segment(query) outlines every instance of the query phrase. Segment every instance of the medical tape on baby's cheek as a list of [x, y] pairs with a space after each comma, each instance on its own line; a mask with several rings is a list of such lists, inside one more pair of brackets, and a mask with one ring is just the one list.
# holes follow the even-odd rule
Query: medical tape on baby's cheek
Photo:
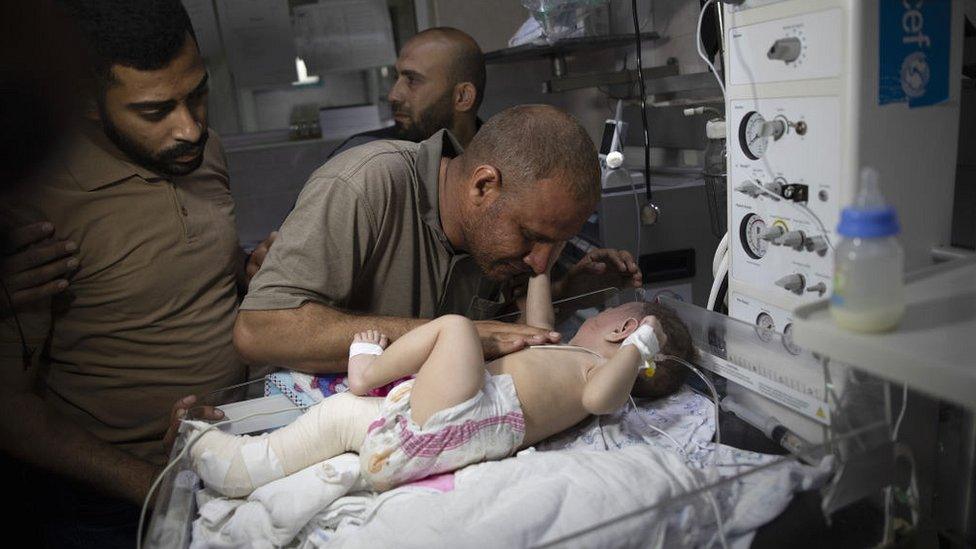
[[354, 356], [362, 354], [379, 355], [383, 353], [383, 348], [376, 344], [367, 342], [355, 342], [350, 345], [349, 354], [350, 358]]
[[270, 482], [284, 477], [285, 473], [276, 454], [270, 447], [267, 439], [261, 439], [255, 442], [244, 444], [240, 451], [243, 462], [254, 486], [261, 486]]

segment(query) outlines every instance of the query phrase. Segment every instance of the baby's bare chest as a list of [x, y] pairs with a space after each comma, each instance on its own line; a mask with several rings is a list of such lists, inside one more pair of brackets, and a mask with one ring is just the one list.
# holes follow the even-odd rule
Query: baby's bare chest
[[523, 407], [538, 403], [549, 405], [575, 404], [579, 402], [590, 371], [594, 368], [596, 358], [579, 351], [554, 348], [532, 348], [497, 359], [487, 365], [488, 371], [494, 375], [506, 374], [511, 375]]
[[589, 373], [594, 367], [596, 358], [579, 351], [556, 349], [530, 349], [493, 361], [486, 366], [493, 375], [508, 374], [512, 377], [526, 422], [526, 436], [529, 443], [565, 429], [583, 419], [587, 414], [582, 404], [582, 395]]

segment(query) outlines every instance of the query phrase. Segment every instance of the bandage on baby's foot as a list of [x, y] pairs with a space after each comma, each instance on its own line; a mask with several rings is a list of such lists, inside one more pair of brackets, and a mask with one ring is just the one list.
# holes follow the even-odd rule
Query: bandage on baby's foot
[[360, 398], [345, 392], [329, 397], [311, 407], [291, 424], [267, 434], [256, 436], [234, 436], [213, 428], [202, 422], [187, 422], [196, 429], [208, 429], [190, 449], [190, 456], [194, 469], [208, 487], [229, 497], [245, 497], [258, 487], [303, 469], [313, 464], [348, 451], [357, 451], [362, 444], [369, 424], [380, 416], [380, 398]]
[[350, 345], [349, 352], [349, 359], [354, 356], [363, 354], [376, 355], [382, 355], [384, 348], [377, 344], [368, 342], [354, 342]]

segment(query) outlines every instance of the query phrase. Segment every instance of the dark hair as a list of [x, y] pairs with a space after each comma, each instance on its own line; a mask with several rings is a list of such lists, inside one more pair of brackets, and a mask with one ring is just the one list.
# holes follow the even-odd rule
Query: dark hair
[[[643, 302], [641, 312], [642, 316], [655, 316], [661, 324], [668, 339], [661, 353], [680, 358], [692, 363], [697, 360], [698, 354], [689, 331], [687, 327], [674, 310], [663, 304], [655, 302]], [[639, 377], [632, 393], [636, 396], [654, 398], [658, 398], [675, 393], [682, 385], [688, 373], [687, 367], [673, 360], [669, 360], [662, 363], [657, 363], [655, 374], [649, 379]]]
[[525, 189], [542, 179], [560, 176], [576, 199], [595, 203], [600, 197], [600, 172], [598, 156], [592, 140], [575, 118], [558, 108], [547, 105], [521, 105], [506, 109], [489, 119], [479, 130], [461, 156], [465, 170], [469, 172], [479, 165], [486, 164], [496, 167], [501, 173], [503, 183], [514, 189]]
[[60, 0], [67, 13], [74, 18], [90, 49], [96, 85], [102, 89], [112, 82], [112, 67], [117, 64], [140, 70], [155, 70], [163, 68], [173, 60], [185, 43], [188, 36], [194, 37], [191, 21], [180, 0]]
[[451, 43], [453, 50], [452, 62], [449, 68], [449, 75], [452, 85], [456, 85], [466, 82], [472, 83], [476, 91], [476, 96], [473, 109], [476, 112], [482, 103], [486, 81], [486, 72], [484, 54], [475, 40], [468, 34], [458, 29], [451, 27], [434, 27], [420, 32], [410, 39], [425, 38], [423, 37], [441, 38]]

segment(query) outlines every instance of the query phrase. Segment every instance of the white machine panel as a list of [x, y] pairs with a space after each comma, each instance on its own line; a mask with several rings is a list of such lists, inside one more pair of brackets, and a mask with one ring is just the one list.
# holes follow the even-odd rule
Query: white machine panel
[[[737, 7], [725, 5], [726, 63], [729, 81], [726, 109], [728, 124], [728, 214], [731, 252], [729, 298], [744, 294], [788, 310], [830, 294], [833, 268], [832, 246], [840, 240], [834, 233], [841, 209], [853, 199], [861, 168], [871, 166], [881, 173], [882, 192], [899, 211], [907, 270], [927, 265], [929, 250], [943, 242], [948, 232], [958, 121], [958, 70], [961, 46], [959, 6], [953, 7], [949, 99], [937, 104], [916, 108], [906, 103], [894, 104], [880, 98], [891, 91], [879, 79], [879, 17], [910, 6], [899, 3], [879, 5], [878, 0], [819, 0], [770, 2], [750, 0]], [[776, 46], [786, 38], [792, 45]]]
[[[730, 56], [729, 83], [734, 85], [832, 77], [838, 76], [842, 66], [842, 42], [837, 35], [843, 27], [843, 14], [839, 8], [817, 13], [731, 28], [728, 34], [730, 51], [738, 53]], [[762, 57], [745, 59], [743, 52], [766, 52]]]
[[[732, 246], [731, 278], [785, 294], [792, 293], [805, 302], [820, 298], [829, 292], [832, 274], [832, 257], [825, 248], [811, 249], [782, 244], [777, 240], [763, 240], [762, 231], [776, 227], [782, 228], [784, 234], [801, 230], [805, 239], [826, 234], [830, 241], [836, 240], [833, 233], [842, 198], [839, 192], [840, 171], [839, 106], [837, 97], [811, 97], [805, 98], [763, 99], [734, 101], [729, 114], [730, 128], [738, 135], [729, 145], [729, 182], [733, 190], [745, 186], [749, 191], [758, 190], [748, 186], [750, 180], [764, 184], [772, 183], [806, 185], [809, 198], [804, 204], [781, 198], [777, 201], [768, 194], [752, 195], [735, 190], [730, 197], [730, 236], [739, 244]], [[805, 125], [804, 136], [791, 129], [778, 139], [769, 138], [765, 154], [754, 161], [744, 152], [748, 145], [744, 128], [747, 116], [755, 112], [770, 120], [780, 117]], [[776, 281], [793, 273], [804, 277], [803, 291], [793, 291], [777, 286]], [[821, 229], [814, 216], [824, 225]]]
[[[822, 426], [830, 423], [831, 419], [825, 391], [826, 383], [824, 371], [812, 354], [796, 345], [793, 340], [793, 313], [743, 293], [738, 293], [729, 300], [729, 312], [732, 317], [755, 324], [755, 342], [744, 345], [728, 343], [727, 359], [739, 368], [725, 376], [736, 383], [728, 386], [729, 393], [738, 402], [752, 409], [774, 417], [807, 440], [820, 441], [823, 435]], [[762, 360], [762, 349], [770, 345], [780, 347], [796, 359], [790, 361]], [[836, 388], [840, 390], [840, 380], [835, 380]], [[711, 367], [716, 373], [726, 374]]]
[[[801, 355], [802, 351], [792, 340], [792, 326], [794, 319], [792, 312], [773, 306], [758, 299], [742, 296], [738, 296], [730, 302], [730, 311], [733, 317], [752, 320], [756, 326], [756, 334], [759, 339], [766, 342], [779, 340], [786, 351], [795, 356]], [[822, 372], [817, 372], [812, 375], [802, 376], [787, 376], [783, 379], [782, 374], [767, 372], [764, 376], [773, 379], [779, 379], [790, 388], [803, 393], [818, 396], [822, 401], [824, 397], [823, 390], [823, 377]], [[778, 334], [784, 336], [779, 339]]]
[[742, 4], [736, 5], [731, 5], [727, 8], [733, 11], [740, 11], [747, 10], [751, 8], [759, 7], [765, 5], [785, 1], [783, 0], [745, 0]]
[[[888, 81], [893, 63], [880, 60], [903, 52], [892, 46], [901, 31], [899, 9], [912, 19], [916, 4], [881, 0], [747, 0], [738, 6], [724, 5], [728, 171], [728, 215], [730, 246], [728, 300], [730, 316], [757, 326], [753, 342], [729, 342], [728, 360], [743, 367], [753, 345], [774, 345], [780, 333], [783, 347], [791, 342], [792, 311], [798, 306], [831, 295], [835, 233], [841, 210], [853, 200], [861, 168], [869, 166], [880, 171], [882, 191], [899, 213], [907, 270], [928, 265], [930, 250], [947, 238], [956, 155], [962, 24], [958, 3], [952, 2], [951, 62], [939, 66], [949, 97], [929, 104], [892, 100], [903, 87], [915, 94], [919, 81], [904, 65], [897, 90]], [[778, 418], [793, 431], [814, 438], [823, 421], [798, 399], [751, 398], [760, 392], [745, 385], [736, 401]], [[801, 361], [813, 365], [809, 372], [788, 371], [774, 364], [773, 371], [752, 370], [784, 391], [822, 398], [823, 379], [812, 356], [801, 350]], [[918, 43], [920, 34], [903, 36], [900, 43]]]

